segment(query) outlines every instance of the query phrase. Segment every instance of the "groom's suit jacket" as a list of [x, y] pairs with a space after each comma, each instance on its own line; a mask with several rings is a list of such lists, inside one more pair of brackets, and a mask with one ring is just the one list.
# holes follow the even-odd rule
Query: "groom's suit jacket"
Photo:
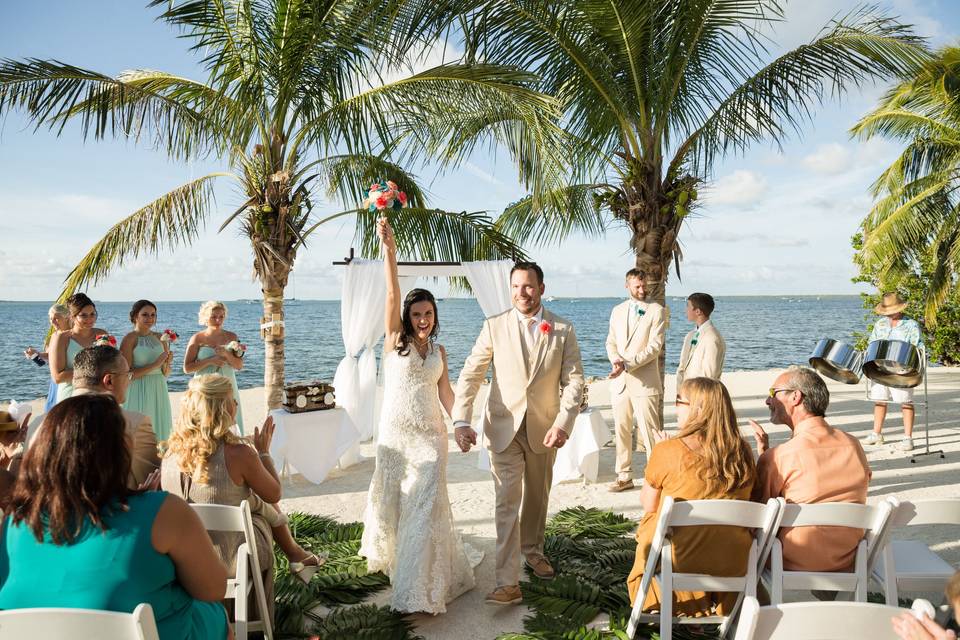
[[686, 335], [682, 349], [676, 377], [676, 381], [678, 389], [684, 379], [696, 377], [705, 377], [720, 380], [725, 356], [725, 341], [709, 320], [700, 327], [696, 346], [691, 343], [698, 330], [692, 330]]
[[529, 446], [535, 453], [546, 453], [549, 449], [542, 444], [547, 431], [557, 425], [570, 435], [579, 410], [584, 384], [580, 352], [573, 326], [567, 320], [543, 309], [543, 321], [551, 327], [547, 332], [537, 330], [537, 343], [528, 355], [516, 313], [512, 309], [485, 320], [472, 352], [465, 363], [458, 380], [452, 417], [455, 422], [471, 423], [474, 402], [489, 365], [494, 365], [485, 422], [482, 427], [491, 450], [497, 453], [504, 451], [510, 444], [526, 418], [526, 430]]
[[667, 313], [663, 306], [655, 302], [648, 303], [643, 317], [637, 317], [631, 308], [631, 302], [627, 300], [617, 305], [611, 313], [606, 349], [611, 364], [620, 356], [626, 361], [624, 373], [610, 380], [609, 387], [612, 394], [620, 394], [625, 391], [631, 396], [642, 396], [659, 395], [663, 393], [659, 364], [659, 356], [664, 347]]

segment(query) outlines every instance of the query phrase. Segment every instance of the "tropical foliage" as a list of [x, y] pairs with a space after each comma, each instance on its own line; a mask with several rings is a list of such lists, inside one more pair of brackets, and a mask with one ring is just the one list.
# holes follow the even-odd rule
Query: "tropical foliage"
[[572, 170], [565, 180], [546, 184], [544, 193], [535, 193], [508, 208], [497, 221], [505, 232], [523, 242], [558, 243], [576, 231], [595, 237], [612, 228], [625, 228], [637, 267], [645, 272], [661, 302], [671, 264], [679, 271], [681, 227], [700, 203], [701, 191], [717, 159], [764, 139], [779, 143], [789, 134], [800, 131], [817, 105], [863, 83], [908, 74], [928, 58], [919, 38], [892, 18], [865, 7], [830, 22], [812, 41], [768, 61], [769, 30], [784, 16], [779, 0], [637, 0], [625, 3], [608, 0], [503, 0], [483, 2], [464, 0], [467, 58], [514, 65], [537, 73], [540, 88], [560, 101]]
[[[880, 176], [873, 185], [875, 204], [862, 223], [862, 236], [856, 261], [882, 289], [892, 289], [910, 282], [912, 299], [924, 303], [917, 316], [925, 319], [928, 328], [936, 328], [944, 317], [956, 316], [957, 299], [955, 294], [960, 268], [960, 200], [957, 189], [960, 172], [960, 48], [949, 47], [942, 50], [910, 79], [891, 89], [877, 108], [863, 117], [852, 130], [853, 134], [865, 139], [883, 137], [906, 145], [901, 154]], [[955, 361], [957, 353], [942, 354]]]
[[[297, 255], [315, 229], [334, 220], [355, 219], [357, 239], [369, 255], [376, 247], [374, 229], [377, 213], [357, 208], [371, 182], [392, 178], [408, 196], [410, 207], [392, 216], [400, 251], [413, 258], [451, 260], [524, 255], [482, 211], [454, 213], [430, 209], [423, 189], [406, 166], [428, 159], [443, 168], [457, 165], [480, 144], [502, 144], [517, 164], [521, 181], [532, 189], [559, 171], [558, 152], [551, 147], [558, 112], [553, 99], [531, 89], [536, 77], [518, 68], [472, 61], [449, 63], [409, 74], [396, 71], [430, 46], [453, 17], [444, 3], [416, 0], [153, 0], [149, 6], [161, 9], [159, 18], [181, 32], [208, 75], [203, 82], [155, 70], [135, 69], [114, 77], [54, 60], [0, 60], [0, 116], [20, 110], [34, 126], [60, 135], [74, 122], [86, 138], [116, 137], [150, 144], [177, 160], [220, 157], [230, 170], [202, 176], [172, 190], [116, 223], [76, 266], [65, 281], [62, 298], [101, 280], [129, 259], [181, 247], [194, 241], [214, 213], [214, 183], [232, 179], [240, 198], [219, 229], [234, 225], [251, 243], [254, 275], [262, 286], [264, 320], [282, 320], [283, 294]], [[269, 407], [280, 405], [285, 363], [282, 330], [265, 332], [265, 385]], [[343, 211], [320, 217], [315, 206], [324, 198], [342, 203]]]

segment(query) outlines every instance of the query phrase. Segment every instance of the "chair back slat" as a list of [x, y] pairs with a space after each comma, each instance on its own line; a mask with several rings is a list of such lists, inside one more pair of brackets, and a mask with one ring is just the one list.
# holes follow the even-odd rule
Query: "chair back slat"
[[160, 640], [151, 606], [145, 603], [137, 606], [132, 613], [70, 608], [34, 608], [0, 611], [0, 640], [22, 640], [26, 638], [70, 638], [74, 640]]
[[245, 530], [242, 511], [240, 507], [215, 504], [201, 504], [191, 503], [192, 508], [200, 518], [204, 526], [208, 531], [223, 532], [233, 532], [244, 533]]
[[902, 614], [906, 609], [877, 604], [857, 602], [806, 602], [783, 604], [775, 606], [759, 607], [756, 599], [748, 598], [744, 605], [735, 640], [818, 640], [855, 637], [876, 640], [899, 640], [889, 620]]
[[938, 524], [951, 524], [960, 525], [960, 498], [944, 498], [942, 499], [928, 499], [912, 501], [901, 501], [899, 508], [895, 511], [891, 519], [891, 527]]
[[669, 527], [700, 526], [737, 526], [751, 528], [762, 528], [767, 523], [770, 513], [766, 505], [754, 502], [737, 500], [695, 500], [693, 501], [675, 501], [669, 521]]
[[884, 505], [866, 505], [854, 503], [831, 503], [801, 504], [787, 503], [784, 507], [780, 527], [823, 526], [835, 526], [865, 529], [873, 529], [877, 521], [877, 515]]

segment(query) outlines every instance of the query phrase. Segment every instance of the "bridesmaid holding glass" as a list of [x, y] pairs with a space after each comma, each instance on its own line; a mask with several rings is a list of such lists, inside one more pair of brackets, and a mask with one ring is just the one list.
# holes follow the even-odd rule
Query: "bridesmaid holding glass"
[[144, 414], [151, 418], [157, 441], [162, 442], [169, 438], [172, 427], [172, 414], [166, 377], [170, 374], [173, 354], [166, 342], [160, 339], [160, 335], [152, 330], [157, 320], [157, 308], [151, 301], [142, 299], [135, 302], [128, 316], [135, 328], [122, 339], [120, 350], [130, 366], [132, 378], [122, 408]]
[[[50, 340], [56, 332], [70, 330], [71, 322], [69, 309], [64, 304], [53, 304], [48, 311], [48, 320], [53, 329]], [[38, 352], [32, 347], [28, 347], [24, 352], [25, 357], [41, 365], [50, 363], [49, 347], [51, 341], [46, 341], [43, 352]], [[51, 375], [49, 383], [47, 397], [44, 409], [44, 413], [48, 412], [57, 402], [57, 383]]]
[[49, 366], [52, 380], [57, 383], [57, 403], [73, 395], [73, 362], [76, 355], [82, 350], [92, 345], [96, 337], [107, 332], [94, 326], [98, 316], [95, 304], [85, 293], [75, 293], [67, 301], [71, 324], [69, 329], [55, 333], [49, 345]]
[[196, 376], [213, 373], [221, 374], [230, 379], [233, 389], [233, 395], [237, 405], [236, 422], [241, 434], [243, 434], [243, 423], [240, 396], [235, 373], [243, 368], [242, 355], [227, 347], [231, 343], [239, 343], [236, 334], [222, 329], [227, 315], [227, 307], [223, 302], [210, 300], [201, 305], [198, 316], [199, 323], [207, 328], [194, 334], [190, 339], [184, 357], [183, 372]]

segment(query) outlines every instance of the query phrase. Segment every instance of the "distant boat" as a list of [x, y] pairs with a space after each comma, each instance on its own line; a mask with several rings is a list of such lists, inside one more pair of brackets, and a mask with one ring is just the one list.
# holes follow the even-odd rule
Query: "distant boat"
[[552, 302], [556, 301], [556, 298], [552, 296], [548, 296], [542, 299], [546, 302]]

